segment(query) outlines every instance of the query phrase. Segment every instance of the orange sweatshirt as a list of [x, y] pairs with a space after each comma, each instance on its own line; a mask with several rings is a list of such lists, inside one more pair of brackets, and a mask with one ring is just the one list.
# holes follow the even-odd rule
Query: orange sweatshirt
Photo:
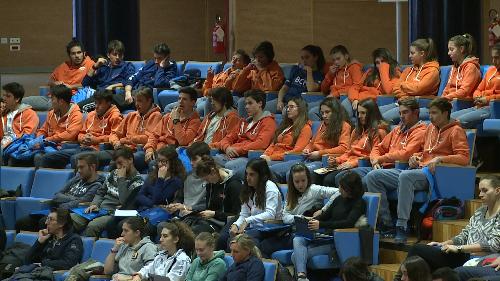
[[142, 117], [138, 111], [130, 112], [122, 121], [118, 129], [110, 135], [109, 139], [110, 143], [114, 146], [118, 143], [125, 145], [133, 149], [135, 149], [137, 145], [144, 145], [148, 142], [149, 135], [155, 132], [156, 127], [161, 121], [162, 116], [159, 107], [153, 104], [153, 107]]
[[[94, 62], [91, 58], [87, 56], [82, 63], [81, 66], [76, 66], [72, 65], [69, 61], [64, 62], [54, 69], [51, 75], [51, 79], [55, 81], [61, 81], [69, 85], [81, 84], [83, 79], [94, 64]], [[75, 89], [73, 93], [77, 92]]]
[[341, 93], [347, 93], [349, 88], [354, 85], [360, 85], [362, 80], [363, 73], [362, 72], [362, 64], [357, 61], [352, 61], [351, 63], [343, 67], [339, 67], [334, 75], [329, 71], [326, 75], [324, 79], [321, 84], [321, 90], [324, 94], [328, 94], [334, 97], [339, 97]]
[[378, 162], [384, 166], [392, 166], [397, 161], [407, 162], [412, 155], [420, 151], [424, 140], [424, 136], [427, 125], [422, 122], [418, 122], [406, 131], [401, 125], [396, 126], [391, 132], [384, 137], [382, 141], [373, 148], [370, 154], [370, 159], [378, 159]]
[[170, 117], [170, 113], [164, 116], [161, 121], [156, 124], [158, 124], [153, 134], [150, 135], [147, 141], [145, 148], [146, 151], [155, 151], [169, 144], [172, 144], [178, 146], [186, 146], [192, 142], [199, 130], [201, 122], [198, 114], [195, 110], [189, 118], [182, 119], [176, 124], [173, 123], [173, 119]]
[[[396, 68], [394, 77], [390, 79], [390, 66], [388, 63], [382, 62], [379, 67], [379, 77], [373, 81], [373, 86], [368, 86], [365, 82], [360, 85], [355, 85], [351, 86], [348, 90], [348, 97], [350, 101], [358, 100], [359, 101], [369, 98], [375, 99], [379, 95], [386, 95], [391, 94], [395, 83], [398, 81], [401, 74], [399, 68]], [[363, 74], [362, 81], [366, 81], [367, 78], [373, 71], [372, 67]]]
[[247, 65], [241, 72], [238, 77], [235, 81], [233, 85], [233, 90], [239, 93], [243, 93], [248, 90], [253, 89], [258, 89], [264, 91], [279, 91], [285, 80], [284, 74], [280, 66], [276, 61], [273, 61], [263, 69], [259, 70], [252, 64]]
[[479, 59], [475, 57], [467, 58], [457, 68], [454, 64], [451, 69], [449, 79], [443, 92], [441, 96], [450, 100], [457, 98], [472, 98], [473, 93], [477, 86], [481, 80], [481, 75], [480, 70]]
[[78, 135], [83, 125], [83, 116], [80, 109], [78, 105], [71, 103], [68, 112], [64, 115], [60, 117], [56, 116], [53, 109], [48, 112], [47, 119], [41, 128], [37, 131], [37, 136], [44, 135], [46, 140], [55, 142], [59, 143], [63, 141], [77, 141]]
[[495, 66], [491, 66], [487, 71], [484, 78], [479, 85], [473, 95], [474, 98], [481, 97], [485, 97], [489, 101], [493, 99], [500, 99], [500, 72]]
[[83, 127], [78, 136], [78, 142], [82, 143], [88, 133], [91, 135], [91, 147], [97, 150], [99, 149], [99, 144], [109, 142], [109, 138], [111, 134], [116, 134], [116, 132], [119, 128], [121, 124], [123, 118], [118, 108], [113, 104], [100, 118], [97, 114], [95, 110], [89, 113], [83, 126]]
[[424, 64], [420, 67], [416, 66], [406, 68], [401, 75], [399, 80], [394, 84], [393, 93], [398, 98], [409, 96], [421, 96], [436, 95], [438, 91], [440, 82], [440, 74], [439, 63], [436, 61], [431, 61]]
[[268, 156], [274, 161], [282, 161], [286, 152], [302, 152], [309, 142], [312, 136], [312, 124], [309, 120], [302, 129], [293, 147], [292, 145], [293, 139], [293, 127], [286, 128], [277, 138], [276, 142], [272, 144], [264, 151], [264, 155]]
[[321, 156], [327, 154], [343, 154], [349, 147], [350, 138], [351, 132], [351, 125], [345, 121], [342, 125], [342, 129], [337, 146], [333, 147], [331, 143], [325, 140], [323, 137], [327, 129], [327, 127], [323, 121], [322, 121], [318, 130], [318, 131], [309, 143], [306, 148], [307, 149], [312, 152], [317, 151], [319, 152]]
[[243, 156], [247, 154], [249, 150], [265, 150], [270, 144], [273, 138], [276, 127], [276, 123], [273, 115], [265, 110], [260, 119], [254, 122], [251, 118], [244, 120], [240, 120], [239, 129], [231, 132], [218, 143], [213, 143], [213, 147], [224, 151], [229, 147], [233, 147], [240, 156]]
[[[238, 77], [241, 73], [242, 69], [234, 69], [231, 67], [225, 71], [214, 75], [213, 73], [208, 75], [203, 85], [202, 91], [204, 96], [207, 96], [210, 89], [218, 87], [222, 87], [226, 88], [231, 91], [233, 90], [233, 86]], [[234, 78], [230, 77], [234, 73]]]
[[[30, 105], [24, 104], [19, 104], [18, 110], [13, 119], [12, 124], [12, 130], [16, 137], [16, 138], [20, 138], [23, 134], [31, 134], [35, 133], [39, 123], [39, 118], [35, 111], [34, 111]], [[6, 130], [7, 118], [7, 113], [1, 117], [2, 121], [1, 123], [0, 138], [3, 139], [4, 135], [4, 130]]]
[[[231, 132], [237, 130], [240, 122], [240, 118], [238, 114], [235, 110], [226, 111], [224, 115], [219, 122], [217, 128], [213, 134], [212, 141], [209, 146], [220, 141], [227, 135]], [[201, 130], [198, 131], [198, 134], [190, 144], [197, 141], [204, 141], [206, 136], [207, 131], [209, 127], [210, 123], [215, 115], [214, 111], [207, 116], [205, 116], [200, 126]]]
[[384, 125], [384, 128], [378, 128], [378, 134], [369, 142], [368, 134], [365, 131], [360, 137], [356, 137], [356, 131], [354, 130], [352, 131], [350, 140], [350, 147], [345, 153], [338, 157], [336, 159], [337, 164], [341, 164], [345, 162], [349, 162], [351, 167], [353, 168], [358, 166], [358, 158], [363, 157], [368, 157], [373, 147], [374, 147], [387, 135], [387, 131]]
[[459, 122], [452, 121], [441, 129], [438, 128], [432, 124], [427, 127], [424, 138], [426, 139], [421, 149], [422, 152], [414, 154], [414, 155], [422, 157], [420, 161], [420, 166], [423, 167], [428, 165], [430, 161], [436, 157], [441, 157], [442, 163], [461, 165], [464, 166], [469, 164], [470, 157], [468, 144], [465, 132], [461, 127]]

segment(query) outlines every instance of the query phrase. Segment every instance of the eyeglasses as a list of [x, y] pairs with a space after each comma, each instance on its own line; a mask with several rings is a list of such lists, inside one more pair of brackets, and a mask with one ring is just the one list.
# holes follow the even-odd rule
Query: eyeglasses
[[286, 111], [287, 110], [289, 110], [294, 109], [299, 107], [295, 105], [294, 105], [289, 105], [285, 106]]

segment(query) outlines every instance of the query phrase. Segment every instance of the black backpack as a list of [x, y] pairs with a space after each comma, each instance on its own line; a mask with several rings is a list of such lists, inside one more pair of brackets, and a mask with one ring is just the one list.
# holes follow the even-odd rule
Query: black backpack
[[448, 220], [453, 220], [462, 219], [464, 216], [464, 205], [463, 201], [455, 197], [450, 198], [438, 199], [431, 201], [425, 212], [421, 217], [420, 223], [416, 224], [419, 228], [419, 238], [425, 240], [432, 240], [432, 229], [433, 221]]

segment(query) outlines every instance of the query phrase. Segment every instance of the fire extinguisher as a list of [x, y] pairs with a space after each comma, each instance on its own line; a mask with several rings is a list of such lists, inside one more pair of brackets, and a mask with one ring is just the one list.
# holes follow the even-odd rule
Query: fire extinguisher
[[216, 22], [212, 32], [212, 42], [213, 50], [215, 54], [224, 54], [225, 52], [225, 43], [224, 41], [225, 37], [225, 33], [223, 28], [223, 24], [222, 17], [218, 15], [216, 17]]
[[490, 24], [488, 27], [488, 43], [489, 47], [493, 47], [495, 44], [500, 42], [500, 17], [498, 13], [495, 9], [491, 9], [489, 12]]

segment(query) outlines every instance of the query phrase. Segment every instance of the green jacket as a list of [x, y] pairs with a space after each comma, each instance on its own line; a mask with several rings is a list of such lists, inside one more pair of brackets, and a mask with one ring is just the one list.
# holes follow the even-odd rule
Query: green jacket
[[218, 281], [224, 274], [226, 270], [226, 265], [224, 261], [224, 251], [216, 251], [212, 259], [206, 263], [202, 264], [200, 258], [198, 257], [194, 260], [190, 267], [185, 280], [188, 281]]

